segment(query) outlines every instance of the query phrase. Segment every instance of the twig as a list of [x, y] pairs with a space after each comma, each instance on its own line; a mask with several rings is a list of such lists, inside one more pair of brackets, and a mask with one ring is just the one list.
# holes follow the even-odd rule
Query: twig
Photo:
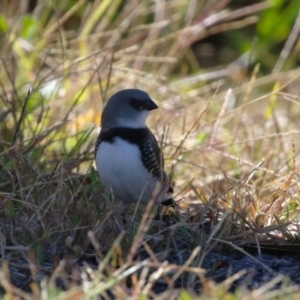
[[14, 136], [12, 144], [14, 145], [18, 136], [19, 131], [21, 126], [21, 124], [24, 118], [25, 114], [25, 110], [30, 96], [32, 92], [32, 88], [31, 86], [28, 90], [27, 95], [24, 102], [21, 113], [19, 120], [17, 124], [16, 130]]

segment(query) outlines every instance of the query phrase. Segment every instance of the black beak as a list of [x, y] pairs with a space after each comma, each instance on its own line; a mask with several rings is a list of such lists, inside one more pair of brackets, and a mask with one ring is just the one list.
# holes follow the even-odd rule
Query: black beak
[[158, 107], [152, 99], [148, 98], [147, 100], [146, 98], [145, 104], [145, 108], [150, 111], [158, 108]]

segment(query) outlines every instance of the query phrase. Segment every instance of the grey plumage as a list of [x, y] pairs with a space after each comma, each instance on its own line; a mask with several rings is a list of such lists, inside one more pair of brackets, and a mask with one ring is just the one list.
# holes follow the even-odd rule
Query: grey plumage
[[150, 111], [158, 108], [148, 94], [143, 91], [135, 89], [123, 90], [113, 95], [109, 100], [102, 113], [101, 131], [97, 140], [95, 151], [96, 163], [101, 180], [108, 189], [112, 190], [114, 195], [123, 205], [123, 211], [127, 203], [140, 201], [145, 203], [150, 200], [155, 190], [158, 189], [159, 193], [157, 197], [158, 202], [170, 199], [169, 192], [172, 191], [168, 183], [167, 177], [163, 169], [164, 165], [163, 158], [158, 144], [152, 132], [146, 127], [145, 123]]

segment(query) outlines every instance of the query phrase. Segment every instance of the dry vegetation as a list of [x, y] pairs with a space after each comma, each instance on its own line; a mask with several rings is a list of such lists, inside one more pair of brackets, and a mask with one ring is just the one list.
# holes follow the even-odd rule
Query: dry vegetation
[[[271, 3], [263, 2], [234, 10], [225, 10], [227, 1], [205, 4], [200, 1], [79, 1], [61, 10], [53, 1], [39, 1], [31, 14], [26, 14], [27, 6], [6, 2], [0, 3], [1, 52], [0, 73], [0, 244], [2, 266], [0, 276], [3, 294], [8, 299], [94, 299], [98, 297], [122, 299], [175, 299], [218, 298], [243, 299], [263, 298], [267, 299], [289, 293], [297, 299], [296, 285], [272, 291], [278, 280], [248, 292], [237, 290], [233, 296], [228, 291], [231, 284], [243, 274], [235, 274], [219, 284], [206, 277], [202, 262], [209, 251], [232, 249], [242, 250], [250, 245], [260, 251], [271, 246], [299, 252], [299, 112], [299, 70], [282, 71], [287, 57], [278, 57], [275, 71], [263, 76], [257, 63], [246, 76], [247, 67], [236, 64], [211, 70], [201, 69], [191, 48], [194, 43], [216, 33], [258, 23], [260, 12], [269, 8]], [[155, 132], [164, 150], [167, 171], [171, 174], [179, 209], [165, 209], [161, 220], [154, 220], [151, 206], [135, 208], [122, 217], [117, 214], [118, 206], [104, 191], [93, 167], [93, 153], [102, 107], [109, 96], [119, 89], [136, 87], [147, 91], [161, 108], [153, 113], [148, 124]], [[67, 28], [75, 24], [77, 30]]]

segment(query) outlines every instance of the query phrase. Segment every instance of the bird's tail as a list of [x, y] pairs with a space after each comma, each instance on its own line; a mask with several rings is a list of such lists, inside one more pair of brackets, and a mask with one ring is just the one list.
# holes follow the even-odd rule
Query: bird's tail
[[170, 206], [175, 208], [176, 206], [177, 208], [177, 205], [173, 198], [168, 198], [170, 199], [167, 199], [161, 202], [162, 205], [165, 206]]

